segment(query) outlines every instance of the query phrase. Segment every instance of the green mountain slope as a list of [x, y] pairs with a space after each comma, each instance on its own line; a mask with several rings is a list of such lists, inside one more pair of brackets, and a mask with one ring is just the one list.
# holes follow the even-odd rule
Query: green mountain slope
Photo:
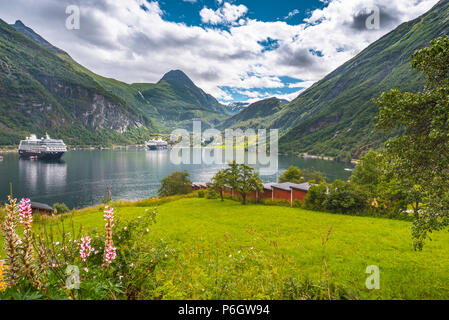
[[259, 122], [268, 117], [282, 110], [286, 106], [285, 101], [282, 101], [276, 98], [271, 98], [263, 100], [251, 104], [239, 113], [221, 123], [218, 127], [222, 129], [231, 128], [248, 128], [259, 129]]
[[275, 128], [292, 129], [280, 139], [280, 148], [283, 152], [296, 153], [306, 153], [333, 156], [348, 159], [357, 155], [366, 148], [381, 144], [387, 138], [373, 130], [373, 118], [378, 111], [372, 100], [384, 91], [393, 88], [414, 92], [422, 88], [424, 84], [423, 78], [411, 69], [408, 62], [412, 53], [417, 49], [427, 45], [430, 40], [449, 33], [449, 0], [442, 0], [436, 6], [423, 16], [404, 24], [371, 45], [365, 50], [307, 90], [286, 107], [270, 119], [269, 126]]
[[220, 104], [216, 99], [199, 88], [181, 71], [170, 71], [157, 83], [141, 83], [129, 84], [113, 79], [103, 77], [92, 72], [77, 63], [68, 56], [61, 55], [61, 57], [71, 64], [75, 69], [88, 75], [109, 92], [119, 97], [142, 112], [149, 117], [157, 120], [157, 126], [158, 130], [168, 132], [175, 128], [190, 128], [192, 124], [192, 119], [197, 118], [201, 119], [206, 127], [211, 127], [216, 125], [221, 121], [229, 117], [230, 113], [225, 106]]
[[[0, 97], [0, 145], [9, 145], [16, 144], [28, 134], [32, 132], [42, 136], [47, 130], [51, 135], [62, 138], [68, 143], [74, 145], [105, 145], [113, 143], [127, 143], [141, 141], [147, 134], [147, 128], [152, 128], [152, 121], [141, 112], [118, 97], [112, 94], [103, 88], [89, 76], [76, 70], [68, 63], [55, 54], [53, 49], [42, 38], [38, 37], [29, 28], [23, 29], [45, 46], [42, 46], [29, 39], [0, 19]], [[58, 50], [59, 54], [64, 55], [63, 51]]]

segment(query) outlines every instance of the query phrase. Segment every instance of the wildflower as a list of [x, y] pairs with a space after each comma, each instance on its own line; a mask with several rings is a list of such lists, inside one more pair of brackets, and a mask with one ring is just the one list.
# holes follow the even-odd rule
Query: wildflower
[[107, 265], [111, 263], [116, 257], [116, 249], [113, 242], [112, 237], [112, 231], [114, 216], [113, 208], [106, 207], [104, 216], [106, 223], [105, 228], [106, 232], [105, 247], [104, 256], [103, 261], [104, 259], [104, 264]]
[[86, 272], [88, 272], [89, 271], [87, 267], [85, 267], [84, 270]]
[[91, 238], [87, 235], [85, 235], [85, 236], [81, 238], [80, 252], [80, 256], [85, 263], [87, 259], [94, 250], [95, 249], [90, 246]]
[[147, 227], [146, 232], [149, 232], [149, 229]]
[[130, 267], [133, 267], [134, 265], [134, 263], [132, 263], [131, 262]]
[[9, 196], [8, 198], [9, 202], [6, 206], [7, 214], [4, 220], [2, 227], [4, 239], [4, 248], [6, 255], [5, 263], [9, 267], [5, 274], [5, 278], [7, 286], [14, 286], [18, 280], [20, 276], [20, 272], [19, 249], [20, 244], [19, 241], [20, 239], [16, 231], [17, 230], [18, 218], [19, 207], [16, 199], [13, 199]]
[[5, 270], [6, 272], [7, 266], [3, 264], [5, 263], [2, 261], [0, 261], [0, 292], [4, 292], [6, 290], [7, 286], [6, 282], [4, 280], [3, 270]]

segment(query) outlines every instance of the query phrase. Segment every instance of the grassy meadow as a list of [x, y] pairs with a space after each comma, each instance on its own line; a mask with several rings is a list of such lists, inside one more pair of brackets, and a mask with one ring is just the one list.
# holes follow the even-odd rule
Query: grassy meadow
[[[153, 285], [139, 298], [186, 299], [287, 299], [297, 297], [290, 292], [297, 290], [297, 283], [304, 280], [329, 282], [339, 288], [344, 288], [348, 298], [365, 299], [447, 299], [449, 295], [448, 277], [449, 261], [447, 257], [449, 246], [449, 234], [445, 232], [435, 233], [422, 252], [415, 252], [412, 245], [409, 222], [377, 218], [349, 216], [308, 211], [303, 209], [275, 206], [252, 205], [242, 206], [239, 202], [228, 200], [224, 201], [194, 198], [187, 198], [158, 204], [157, 223], [150, 228], [142, 243], [168, 246], [174, 253], [153, 272]], [[63, 219], [67, 226], [73, 221], [76, 226], [83, 225], [84, 232], [103, 230], [104, 224], [102, 207], [87, 208]], [[116, 217], [121, 220], [139, 219], [147, 209], [154, 209], [152, 201], [132, 203], [115, 203]], [[368, 265], [377, 265], [380, 269], [380, 290], [366, 290], [365, 281], [368, 276], [365, 272]], [[323, 243], [323, 238], [329, 237], [327, 243]], [[46, 220], [51, 223], [59, 219]]]

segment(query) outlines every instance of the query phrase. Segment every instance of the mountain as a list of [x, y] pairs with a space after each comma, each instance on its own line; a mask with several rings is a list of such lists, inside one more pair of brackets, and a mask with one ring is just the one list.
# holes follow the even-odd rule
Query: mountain
[[412, 70], [409, 64], [410, 58], [414, 51], [427, 45], [432, 39], [449, 34], [449, 0], [442, 0], [428, 12], [415, 20], [405, 23], [373, 43], [359, 54], [328, 75], [323, 79], [301, 94], [289, 104], [274, 114], [261, 118], [246, 120], [254, 128], [279, 128], [282, 134], [279, 147], [282, 153], [299, 154], [304, 153], [331, 156], [346, 160], [358, 156], [368, 148], [380, 146], [388, 137], [374, 130], [374, 118], [378, 110], [372, 99], [380, 96], [382, 92], [394, 88], [398, 88], [404, 91], [415, 92], [424, 88], [424, 79], [420, 74]]
[[226, 106], [227, 109], [229, 114], [234, 115], [238, 114], [240, 112], [250, 105], [250, 103], [246, 102], [233, 102], [235, 103], [230, 103], [227, 105]]
[[260, 120], [270, 116], [282, 110], [286, 106], [285, 101], [274, 98], [268, 98], [251, 104], [239, 113], [221, 123], [218, 127], [222, 129], [231, 128], [251, 128], [256, 129], [260, 128], [259, 123]]
[[158, 83], [154, 84], [143, 83], [130, 85], [138, 92], [140, 97], [146, 101], [147, 105], [141, 107], [141, 110], [149, 115], [159, 118], [169, 127], [182, 126], [186, 126], [190, 127], [192, 119], [197, 118], [201, 119], [206, 125], [213, 126], [217, 124], [222, 120], [228, 117], [228, 113], [225, 106], [220, 104], [214, 97], [206, 93], [195, 85], [185, 73], [179, 70], [172, 70], [164, 75]]
[[398, 88], [404, 91], [415, 92], [422, 89], [425, 81], [421, 75], [411, 69], [409, 62], [411, 56], [414, 51], [425, 46], [434, 38], [449, 34], [449, 0], [443, 0], [428, 12], [422, 16], [414, 20], [403, 24], [368, 47], [355, 57], [340, 67], [303, 93], [273, 118], [271, 123], [271, 127], [293, 128], [280, 139], [280, 150], [291, 153], [307, 153], [334, 156], [346, 159], [359, 156], [365, 149], [375, 146], [379, 146], [388, 138], [373, 129], [373, 118], [377, 113], [378, 109], [371, 99], [381, 96], [381, 92], [394, 88]]
[[[214, 126], [228, 117], [231, 113], [213, 97], [199, 88], [181, 71], [177, 70], [169, 72], [157, 83], [128, 84], [114, 79], [103, 77], [94, 73], [76, 62], [64, 51], [54, 46], [19, 20], [15, 24], [8, 26], [15, 29], [16, 33], [2, 21], [0, 36], [7, 38], [10, 51], [26, 51], [28, 56], [10, 56], [11, 61], [20, 65], [22, 58], [28, 60], [29, 69], [27, 81], [34, 82], [32, 86], [41, 87], [22, 95], [24, 99], [33, 100], [35, 95], [50, 96], [55, 99], [61, 112], [65, 112], [65, 116], [54, 114], [48, 117], [52, 122], [52, 127], [42, 120], [35, 122], [35, 127], [26, 125], [11, 109], [16, 102], [6, 99], [4, 108], [0, 105], [0, 133], [5, 135], [0, 140], [0, 144], [14, 144], [31, 130], [38, 134], [47, 131], [51, 134], [59, 135], [72, 144], [109, 144], [113, 141], [119, 143], [129, 143], [140, 142], [149, 137], [150, 132], [168, 132], [177, 127], [191, 128], [193, 118], [200, 118], [206, 127]], [[98, 96], [89, 91], [90, 97], [82, 104], [74, 94], [82, 86], [98, 91]], [[46, 100], [40, 101], [36, 98], [35, 105], [51, 104], [53, 109], [55, 101], [51, 103]], [[46, 77], [34, 73], [35, 69], [40, 69]], [[5, 59], [0, 61], [2, 66], [11, 65]], [[103, 110], [104, 106], [114, 111], [115, 115]], [[63, 87], [58, 94], [54, 93], [61, 85]], [[17, 32], [31, 40], [34, 46]], [[108, 105], [113, 100], [117, 105]], [[14, 95], [14, 90], [10, 90], [10, 95]], [[37, 58], [46, 49], [42, 57]], [[85, 91], [82, 96], [89, 96]], [[85, 135], [84, 140], [79, 137]], [[46, 79], [44, 84], [42, 79]]]
[[62, 138], [68, 143], [74, 145], [106, 145], [114, 143], [126, 143], [142, 141], [149, 128], [153, 128], [153, 122], [140, 111], [103, 88], [91, 77], [76, 70], [58, 55], [64, 55], [63, 51], [55, 48], [20, 22], [16, 22], [15, 26], [28, 35], [26, 37], [0, 19], [0, 97], [0, 145], [14, 145], [31, 132], [42, 136], [47, 130], [50, 135]]
[[10, 25], [12, 27], [22, 34], [36, 43], [52, 52], [52, 53], [57, 54], [61, 54], [68, 55], [67, 53], [51, 44], [30, 28], [24, 25], [22, 21], [18, 20], [14, 24]]

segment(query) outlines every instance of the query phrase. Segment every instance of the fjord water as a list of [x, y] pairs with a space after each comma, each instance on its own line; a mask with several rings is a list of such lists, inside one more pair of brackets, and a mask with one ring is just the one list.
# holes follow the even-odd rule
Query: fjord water
[[[101, 198], [106, 194], [108, 186], [112, 188], [112, 195], [114, 200], [135, 200], [148, 198], [157, 195], [157, 191], [160, 186], [160, 180], [173, 172], [186, 170], [190, 175], [192, 181], [204, 182], [209, 180], [217, 170], [221, 169], [225, 165], [176, 165], [170, 162], [169, 152], [165, 151], [121, 150], [80, 150], [68, 152], [61, 162], [47, 162], [19, 159], [18, 154], [3, 154], [4, 159], [0, 164], [0, 199], [2, 203], [6, 200], [9, 193], [9, 183], [13, 183], [13, 193], [16, 198], [29, 197], [34, 201], [49, 204], [60, 202], [66, 203], [70, 208], [81, 208], [101, 203]], [[349, 179], [350, 173], [343, 170], [349, 165], [339, 162], [311, 159], [306, 159], [290, 156], [279, 156], [279, 175], [291, 165], [310, 170], [318, 170], [325, 174], [329, 181], [337, 179]], [[260, 177], [266, 182], [277, 182], [277, 175]]]

